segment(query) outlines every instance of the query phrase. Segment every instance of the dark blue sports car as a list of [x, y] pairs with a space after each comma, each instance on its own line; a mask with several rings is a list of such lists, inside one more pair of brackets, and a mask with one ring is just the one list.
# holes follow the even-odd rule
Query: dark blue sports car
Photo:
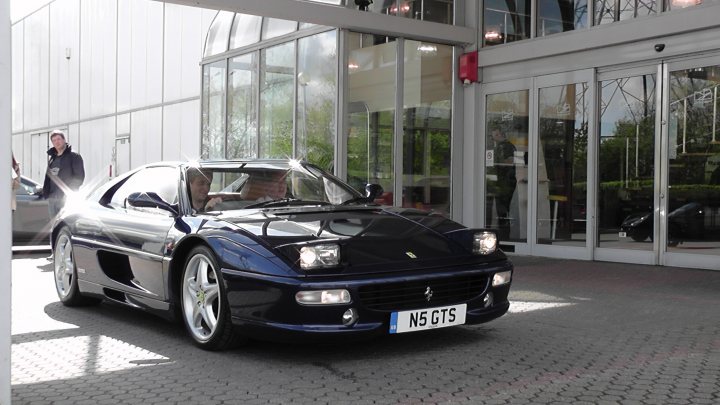
[[368, 336], [401, 333], [489, 321], [504, 314], [509, 308], [508, 296], [513, 266], [498, 248], [494, 231], [467, 228], [436, 212], [376, 205], [373, 201], [383, 190], [378, 185], [367, 185], [365, 195], [313, 165], [292, 160], [255, 160], [249, 161], [149, 164], [126, 174], [95, 190], [85, 201], [67, 206], [52, 230], [56, 287], [61, 301], [69, 306], [97, 303], [103, 298], [171, 318], [180, 317], [197, 346], [208, 349], [223, 349], [253, 336], [270, 339], [327, 336]]

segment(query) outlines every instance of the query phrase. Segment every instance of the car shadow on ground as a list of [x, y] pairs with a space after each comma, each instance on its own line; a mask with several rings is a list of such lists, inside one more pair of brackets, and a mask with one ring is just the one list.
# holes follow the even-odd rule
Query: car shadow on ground
[[[270, 352], [274, 358], [281, 358], [291, 362], [309, 362], [317, 360], [319, 355], [326, 360], [339, 359], [361, 360], [364, 356], [408, 356], [416, 353], [449, 348], [456, 345], [480, 344], [494, 340], [493, 328], [486, 325], [454, 327], [413, 333], [383, 336], [361, 340], [352, 340], [353, 351], [348, 351], [349, 340], [342, 337], [315, 342], [286, 342], [250, 340], [236, 348], [224, 351], [223, 355], [229, 356], [262, 358]], [[188, 352], [205, 352], [194, 346], [181, 321], [169, 321], [148, 313], [104, 300], [100, 305], [83, 307], [66, 307], [57, 301], [45, 306], [45, 313], [53, 320], [78, 326], [78, 328], [67, 330], [72, 335], [103, 335], [131, 344], [178, 361], [185, 357], [192, 361], [193, 355], [188, 356]], [[27, 337], [13, 335], [13, 343], [43, 339], [43, 332], [34, 332]], [[58, 332], [53, 330], [50, 334], [55, 338]]]
[[[50, 250], [48, 246], [47, 249], [40, 249], [28, 251], [19, 250], [13, 251], [12, 258], [13, 260], [20, 259], [34, 259], [43, 258], [43, 262], [35, 267], [42, 272], [52, 272], [54, 268]], [[17, 246], [13, 246], [14, 250]]]
[[54, 270], [54, 264], [50, 259], [46, 259], [47, 263], [38, 267], [39, 270], [43, 272], [53, 272]]

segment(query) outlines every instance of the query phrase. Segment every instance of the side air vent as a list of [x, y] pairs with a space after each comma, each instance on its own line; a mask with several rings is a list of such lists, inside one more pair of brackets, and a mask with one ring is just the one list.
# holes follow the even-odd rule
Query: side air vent
[[127, 255], [104, 251], [100, 251], [97, 253], [100, 266], [104, 274], [108, 277], [118, 282], [129, 286], [133, 286], [131, 281], [134, 279], [129, 262], [128, 256]]
[[103, 288], [103, 292], [106, 297], [112, 300], [113, 300], [125, 303], [126, 301], [126, 297], [124, 293], [113, 289], [107, 288]]

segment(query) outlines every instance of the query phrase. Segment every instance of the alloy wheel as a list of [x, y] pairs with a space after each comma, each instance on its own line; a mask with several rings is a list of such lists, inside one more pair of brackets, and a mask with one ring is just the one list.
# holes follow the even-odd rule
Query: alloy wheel
[[200, 342], [208, 341], [213, 335], [218, 325], [218, 318], [221, 304], [217, 274], [209, 258], [203, 254], [195, 254], [188, 263], [184, 272], [182, 292], [183, 312], [187, 326], [194, 338]]
[[57, 291], [61, 298], [65, 298], [70, 294], [74, 279], [75, 276], [74, 271], [73, 250], [71, 241], [69, 235], [63, 232], [58, 238], [55, 248], [54, 255], [54, 272]]

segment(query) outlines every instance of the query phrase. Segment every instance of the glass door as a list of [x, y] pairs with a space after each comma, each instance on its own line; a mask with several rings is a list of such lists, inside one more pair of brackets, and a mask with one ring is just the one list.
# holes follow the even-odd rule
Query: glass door
[[664, 90], [667, 94], [663, 111], [666, 117], [663, 127], [664, 148], [662, 158], [667, 164], [663, 171], [661, 218], [661, 263], [667, 265], [718, 269], [718, 257], [720, 253], [720, 120], [718, 108], [720, 103], [720, 56], [670, 63], [664, 67]]
[[593, 101], [591, 94], [593, 71], [580, 71], [535, 78], [534, 91], [536, 117], [532, 133], [538, 136], [531, 141], [532, 180], [534, 186], [532, 218], [534, 218], [532, 233], [532, 254], [583, 259], [589, 259], [591, 255], [588, 220], [593, 208], [587, 204], [589, 200], [588, 181], [589, 134], [592, 130], [591, 120]]
[[482, 121], [485, 136], [478, 141], [481, 149], [477, 156], [484, 156], [478, 190], [484, 190], [480, 195], [484, 196], [480, 210], [481, 225], [496, 230], [502, 247], [505, 251], [526, 254], [531, 254], [528, 243], [529, 225], [529, 197], [531, 193], [530, 171], [528, 170], [530, 157], [529, 140], [531, 113], [530, 105], [532, 84], [531, 79], [487, 84], [483, 86], [482, 103], [485, 114]]
[[657, 129], [659, 117], [656, 107], [660, 99], [657, 64], [644, 67], [599, 73], [597, 78], [598, 120], [597, 138], [594, 142], [597, 148], [596, 205], [597, 209], [594, 258], [599, 260], [620, 261], [649, 264], [657, 264], [658, 229], [659, 201], [659, 166], [657, 162], [660, 145]]

